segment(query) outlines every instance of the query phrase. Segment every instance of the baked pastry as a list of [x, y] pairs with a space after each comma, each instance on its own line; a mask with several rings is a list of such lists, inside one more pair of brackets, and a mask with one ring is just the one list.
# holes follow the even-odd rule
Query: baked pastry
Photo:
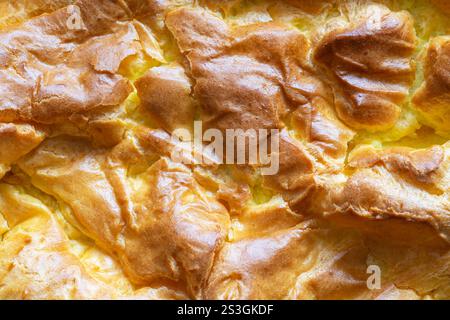
[[[420, 0], [320, 0], [250, 1], [178, 0], [22, 0], [0, 2], [0, 299], [450, 299], [450, 10], [446, 1]], [[187, 142], [172, 139], [180, 129], [192, 134], [198, 120], [205, 130], [268, 130], [279, 143], [267, 151], [279, 161], [275, 174], [264, 174], [260, 158], [254, 163], [218, 163], [215, 153], [195, 150], [188, 155], [209, 157], [210, 162], [176, 161], [172, 154]]]

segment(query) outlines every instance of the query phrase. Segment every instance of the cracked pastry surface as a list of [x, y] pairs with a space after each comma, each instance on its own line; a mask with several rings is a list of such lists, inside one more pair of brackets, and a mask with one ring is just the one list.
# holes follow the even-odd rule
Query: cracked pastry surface
[[[196, 1], [184, 0], [62, 0], [2, 1], [0, 11], [0, 299], [450, 299], [450, 18], [445, 1], [259, 0]], [[279, 151], [270, 151], [280, 159], [276, 175], [263, 175], [259, 165], [219, 164], [206, 150], [204, 156], [212, 158], [211, 164], [178, 163], [170, 155], [180, 145], [170, 137], [178, 128], [193, 132], [193, 121], [202, 121], [204, 129], [278, 129]], [[381, 268], [380, 288], [368, 289], [369, 265]]]
[[407, 12], [394, 13], [377, 6], [369, 8], [360, 20], [347, 27], [332, 29], [326, 34], [319, 44], [314, 54], [315, 60], [326, 67], [339, 85], [333, 86], [335, 93], [335, 106], [342, 120], [351, 126], [360, 129], [375, 129], [390, 127], [398, 119], [400, 112], [400, 105], [407, 95], [413, 79], [414, 71], [411, 58], [415, 48], [415, 34], [411, 17]]

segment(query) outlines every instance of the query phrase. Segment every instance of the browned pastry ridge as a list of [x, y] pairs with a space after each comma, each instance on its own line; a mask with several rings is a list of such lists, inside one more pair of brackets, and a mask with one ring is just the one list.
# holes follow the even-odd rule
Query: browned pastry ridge
[[[80, 0], [72, 1], [21, 0], [0, 2], [0, 299], [450, 299], [450, 13], [445, 1], [411, 0], [406, 1], [298, 0], [271, 1]], [[280, 162], [275, 175], [263, 175], [260, 164], [179, 163], [170, 156], [182, 143], [171, 138], [179, 128], [193, 132], [194, 121], [201, 121], [204, 129], [278, 130], [270, 137], [279, 139], [279, 150], [269, 150]], [[373, 288], [368, 283], [371, 265], [380, 268], [380, 286]], [[216, 159], [205, 151], [203, 156]]]

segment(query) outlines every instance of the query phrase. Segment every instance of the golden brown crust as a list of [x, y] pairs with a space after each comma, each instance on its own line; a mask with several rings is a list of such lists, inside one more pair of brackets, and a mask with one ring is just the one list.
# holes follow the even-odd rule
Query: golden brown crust
[[275, 190], [281, 193], [286, 201], [295, 209], [302, 205], [302, 200], [309, 196], [316, 183], [314, 173], [314, 162], [312, 158], [301, 144], [289, 136], [286, 131], [282, 131], [279, 135], [280, 144], [278, 155], [270, 154], [273, 156], [277, 156], [279, 160], [279, 169], [277, 174], [265, 176], [263, 181], [263, 185], [268, 188]]
[[182, 67], [178, 65], [157, 67], [153, 68], [143, 76], [136, 81], [136, 87], [143, 106], [166, 131], [171, 132], [179, 128], [192, 128], [195, 116], [196, 106], [194, 101], [191, 96], [191, 84]]
[[341, 169], [344, 163], [345, 158], [347, 154], [348, 144], [350, 140], [354, 137], [355, 133], [341, 122], [338, 118], [335, 112], [326, 101], [319, 97], [313, 99], [312, 102], [298, 107], [292, 114], [291, 125], [295, 129], [299, 139], [309, 142], [308, 147], [309, 152], [313, 155], [318, 162], [325, 165], [326, 170], [332, 171]]
[[[113, 289], [104, 284], [98, 282], [90, 276], [86, 272], [73, 255], [69, 253], [67, 240], [61, 239], [62, 233], [56, 224], [44, 219], [34, 218], [19, 226], [25, 230], [18, 229], [11, 232], [4, 238], [1, 252], [0, 269], [9, 271], [0, 273], [3, 280], [0, 295], [1, 299], [110, 299]], [[26, 228], [34, 228], [39, 230], [34, 232], [26, 232]], [[18, 250], [20, 254], [16, 254]]]
[[[200, 188], [195, 182], [189, 172], [177, 167], [171, 168], [171, 164], [165, 160], [161, 160], [151, 168], [155, 175], [150, 184], [148, 194], [139, 195], [134, 201], [137, 205], [136, 220], [132, 228], [125, 232], [125, 263], [137, 277], [147, 281], [160, 278], [165, 278], [176, 280], [185, 279], [188, 289], [194, 297], [199, 297], [201, 289], [206, 281], [215, 257], [225, 238], [229, 218], [225, 209], [222, 205], [212, 199], [203, 200]], [[141, 254], [148, 251], [149, 255]], [[166, 243], [165, 247], [160, 245]]]
[[[190, 62], [190, 71], [195, 81], [194, 93], [203, 107], [207, 126], [217, 128], [240, 128], [245, 130], [249, 128], [276, 128], [283, 127], [279, 119], [290, 109], [288, 98], [296, 104], [305, 104], [311, 96], [326, 95], [324, 85], [312, 76], [303, 66], [307, 45], [306, 39], [297, 31], [286, 26], [268, 23], [239, 28], [232, 32], [224, 21], [203, 10], [183, 9], [170, 12], [166, 21], [168, 27], [174, 35], [180, 48]], [[257, 89], [261, 87], [267, 89], [263, 91]]]
[[[448, 299], [450, 295], [450, 145], [448, 141], [448, 33], [450, 25], [444, 14], [425, 0], [413, 0], [414, 5], [388, 0], [370, 2], [286, 0], [245, 1], [137, 0], [83, 0], [73, 1], [19, 0], [13, 9], [0, 4], [0, 299]], [[196, 150], [188, 143], [174, 140], [171, 134], [181, 128], [192, 132], [194, 120], [203, 121], [203, 129], [242, 129], [278, 129], [269, 135], [279, 141], [279, 150], [269, 145], [270, 158], [280, 160], [275, 175], [264, 175], [263, 163], [225, 164], [210, 149]], [[372, 268], [380, 270], [380, 287], [372, 288], [369, 283]], [[172, 155], [180, 148], [187, 152], [180, 164]], [[434, 18], [423, 22], [423, 15], [430, 13]], [[208, 163], [195, 163], [197, 155]]]
[[[91, 17], [84, 20], [79, 30], [72, 30], [69, 25], [61, 22], [70, 20], [71, 12], [64, 8], [47, 15], [32, 19], [20, 26], [3, 32], [0, 53], [0, 86], [3, 93], [0, 99], [1, 106], [0, 121], [28, 121], [44, 123], [53, 123], [67, 119], [74, 114], [87, 112], [96, 108], [118, 105], [131, 93], [131, 87], [127, 80], [116, 74], [121, 61], [130, 55], [134, 55], [140, 47], [138, 35], [132, 24], [118, 25], [115, 21], [118, 11], [109, 1], [105, 1], [105, 6], [94, 6], [90, 1], [83, 1], [79, 8], [82, 16]], [[86, 10], [95, 10], [99, 18], [93, 21], [91, 13]], [[89, 36], [100, 35], [80, 44], [79, 42]], [[108, 35], [113, 29], [120, 29], [113, 34]], [[107, 54], [109, 58], [98, 60]]]
[[9, 168], [9, 166], [40, 144], [45, 139], [45, 133], [30, 125], [24, 124], [17, 125], [10, 123], [0, 123], [0, 177], [1, 179]]
[[[448, 167], [448, 151], [441, 147], [436, 146], [425, 150], [412, 150], [408, 148], [396, 148], [380, 151], [368, 147], [357, 150], [350, 155], [349, 166], [353, 168], [352, 173], [343, 181], [325, 186], [324, 197], [319, 200], [321, 204], [314, 209], [325, 215], [355, 215], [367, 220], [377, 221], [389, 219], [400, 219], [399, 223], [391, 223], [394, 235], [401, 239], [413, 241], [415, 235], [408, 236], [409, 231], [400, 231], [403, 226], [415, 230], [423, 224], [424, 234], [429, 235], [428, 225], [436, 229], [439, 235], [448, 241], [450, 234], [450, 204], [448, 196], [448, 187], [447, 176], [440, 171]], [[420, 223], [416, 226], [407, 226], [414, 223]], [[372, 224], [375, 229], [377, 224]], [[387, 224], [379, 224], [380, 227]], [[425, 235], [420, 238], [425, 239]]]
[[400, 105], [405, 99], [414, 78], [414, 67], [411, 60], [415, 47], [415, 34], [411, 16], [405, 12], [396, 13], [387, 11], [382, 7], [373, 7], [363, 19], [343, 29], [332, 30], [320, 41], [314, 54], [315, 60], [328, 68], [340, 87], [336, 91], [336, 108], [340, 117], [349, 125], [355, 128], [375, 129], [390, 128], [400, 116]]
[[[228, 222], [228, 216], [224, 207], [205, 195], [193, 178], [191, 172], [181, 165], [172, 163], [167, 159], [161, 159], [135, 180], [145, 182], [146, 187], [137, 192], [133, 188], [134, 179], [127, 179], [126, 164], [118, 163], [105, 157], [102, 153], [92, 152], [87, 143], [81, 141], [62, 139], [48, 140], [30, 156], [20, 163], [20, 168], [30, 175], [33, 183], [69, 205], [76, 224], [109, 252], [117, 254], [127, 274], [134, 283], [146, 284], [162, 279], [177, 281], [186, 281], [189, 292], [194, 296], [198, 296], [199, 291], [206, 279], [216, 252], [224, 240]], [[80, 197], [76, 190], [85, 190], [84, 196]]]
[[431, 0], [432, 3], [440, 9], [444, 11], [445, 13], [449, 14], [450, 12], [450, 4], [445, 0]]
[[[47, 209], [37, 201], [31, 203], [23, 202], [19, 208], [18, 199], [13, 196], [16, 192], [12, 186], [2, 185], [0, 188], [2, 192], [0, 199], [0, 211], [9, 213], [6, 218], [11, 229], [2, 240], [0, 264], [0, 276], [3, 285], [0, 289], [0, 298], [5, 299], [93, 299], [111, 298], [115, 289], [99, 282], [90, 276], [74, 254], [70, 251], [69, 242], [61, 227]], [[26, 217], [37, 211], [38, 215]]]
[[[206, 298], [221, 299], [306, 299], [365, 298], [369, 297], [365, 291], [365, 260], [367, 256], [367, 250], [355, 237], [347, 236], [338, 240], [338, 235], [332, 231], [320, 229], [312, 222], [305, 222], [293, 228], [274, 232], [272, 234], [240, 240], [224, 246], [212, 272], [210, 284], [206, 291]], [[335, 241], [328, 243], [321, 242], [324, 236]], [[319, 250], [316, 246], [319, 242], [323, 243]], [[300, 265], [295, 261], [304, 261]]]
[[286, 26], [269, 23], [262, 23], [231, 30], [223, 21], [204, 10], [182, 8], [171, 12], [168, 16], [166, 23], [176, 39], [178, 45], [190, 62], [190, 72], [195, 81], [194, 94], [202, 106], [202, 119], [208, 127], [217, 128], [222, 130], [235, 128], [244, 129], [266, 129], [281, 128], [285, 126], [283, 119], [287, 113], [293, 111], [294, 125], [299, 128], [301, 138], [309, 142], [308, 150], [285, 132], [282, 133], [280, 141], [280, 170], [278, 174], [267, 178], [267, 186], [283, 193], [285, 198], [294, 206], [300, 204], [314, 185], [313, 173], [315, 169], [313, 157], [327, 164], [342, 165], [347, 147], [347, 143], [354, 134], [338, 120], [328, 103], [331, 98], [330, 90], [312, 71], [307, 61], [308, 43], [305, 37], [295, 30]]
[[424, 71], [425, 81], [413, 97], [413, 103], [424, 115], [437, 130], [445, 134], [450, 130], [450, 115], [448, 107], [450, 100], [450, 37], [437, 37], [432, 40], [426, 53]]
[[10, 230], [4, 237], [2, 241], [0, 263], [0, 276], [2, 283], [0, 290], [0, 298], [5, 299], [114, 299], [120, 298], [139, 299], [174, 299], [187, 298], [180, 292], [162, 287], [134, 290], [123, 275], [113, 260], [94, 248], [85, 249], [81, 258], [73, 249], [71, 241], [54, 215], [38, 200], [21, 194], [14, 186], [1, 184], [0, 189], [2, 193], [0, 200], [0, 210], [9, 213], [6, 217]]
[[[205, 293], [207, 299], [263, 299], [268, 297], [282, 299], [295, 280], [295, 269], [303, 267], [292, 263], [297, 259], [305, 259], [304, 255], [310, 253], [304, 247], [308, 245], [308, 235], [310, 231], [299, 228], [280, 232], [271, 236], [242, 240], [224, 246], [218, 257]], [[291, 277], [287, 276], [286, 272], [292, 272]]]

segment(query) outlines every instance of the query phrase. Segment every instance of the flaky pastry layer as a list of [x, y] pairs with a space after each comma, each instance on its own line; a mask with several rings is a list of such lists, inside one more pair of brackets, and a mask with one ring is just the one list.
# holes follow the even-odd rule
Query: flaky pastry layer
[[[348, 0], [247, 0], [154, 0], [22, 0], [0, 2], [0, 299], [450, 299], [450, 6], [439, 0], [364, 1]], [[277, 129], [279, 169], [275, 175], [263, 175], [259, 165], [177, 163], [170, 155], [177, 146], [170, 136], [179, 128], [192, 132], [194, 121], [202, 121], [204, 129]], [[379, 287], [368, 286], [369, 267], [376, 265], [382, 273]]]

